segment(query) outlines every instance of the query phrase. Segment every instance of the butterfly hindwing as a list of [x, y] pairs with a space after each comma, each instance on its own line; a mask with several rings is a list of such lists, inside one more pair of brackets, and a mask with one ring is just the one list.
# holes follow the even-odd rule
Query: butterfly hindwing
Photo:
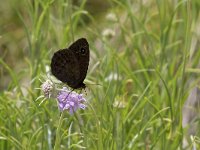
[[69, 86], [72, 85], [72, 87], [75, 83], [74, 82], [78, 80], [80, 75], [79, 69], [78, 69], [74, 66], [78, 66], [78, 64], [77, 60], [72, 52], [68, 49], [64, 49], [56, 52], [52, 58], [51, 67], [52, 74], [58, 79], [63, 82], [68, 84]]

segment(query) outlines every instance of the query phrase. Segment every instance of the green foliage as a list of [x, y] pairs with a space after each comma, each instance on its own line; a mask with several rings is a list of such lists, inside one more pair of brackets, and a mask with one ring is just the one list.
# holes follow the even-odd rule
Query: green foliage
[[[199, 13], [200, 4], [198, 0], [182, 0], [178, 1], [168, 0], [146, 1], [134, 0], [108, 0], [104, 2], [85, 0], [70, 1], [60, 0], [31, 0], [9, 1], [2, 1], [1, 25], [4, 26], [5, 30], [0, 29], [1, 33], [1, 39], [0, 78], [2, 79], [0, 95], [0, 149], [43, 149], [55, 150], [68, 149], [97, 149], [101, 150], [108, 149], [124, 150], [129, 149], [156, 149], [160, 150], [190, 149], [195, 146], [200, 149], [199, 119], [196, 120], [197, 128], [195, 136], [189, 137], [187, 129], [182, 127], [183, 113], [182, 115], [183, 106], [192, 88], [198, 86], [199, 78], [199, 71], [198, 67], [200, 55], [198, 44], [200, 18]], [[39, 105], [40, 102], [35, 100], [43, 93], [39, 90], [35, 90], [41, 85], [39, 78], [49, 72], [47, 68], [50, 63], [53, 52], [66, 47], [76, 39], [84, 37], [89, 41], [91, 54], [88, 74], [86, 78], [88, 107], [83, 111], [79, 111], [74, 115], [70, 115], [66, 112], [60, 114], [55, 99], [50, 99]], [[95, 14], [95, 9], [103, 11]], [[186, 139], [188, 144], [184, 147]], [[12, 26], [8, 25], [12, 22]]]

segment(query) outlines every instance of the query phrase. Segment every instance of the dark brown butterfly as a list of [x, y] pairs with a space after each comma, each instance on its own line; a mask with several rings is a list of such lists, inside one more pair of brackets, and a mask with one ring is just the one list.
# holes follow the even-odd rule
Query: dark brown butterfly
[[83, 82], [86, 76], [88, 68], [89, 62], [89, 55], [90, 57], [89, 49], [89, 45], [86, 39], [84, 38], [80, 38], [71, 45], [70, 44], [69, 48], [59, 50], [56, 52], [54, 54], [51, 61], [51, 71], [52, 73], [56, 78], [69, 86], [74, 89], [84, 88], [86, 87], [84, 83]]

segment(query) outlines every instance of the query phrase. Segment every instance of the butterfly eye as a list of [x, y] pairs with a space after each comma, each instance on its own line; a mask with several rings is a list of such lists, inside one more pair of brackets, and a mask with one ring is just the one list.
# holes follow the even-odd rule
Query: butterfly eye
[[85, 48], [82, 47], [80, 50], [80, 53], [84, 55], [86, 51]]

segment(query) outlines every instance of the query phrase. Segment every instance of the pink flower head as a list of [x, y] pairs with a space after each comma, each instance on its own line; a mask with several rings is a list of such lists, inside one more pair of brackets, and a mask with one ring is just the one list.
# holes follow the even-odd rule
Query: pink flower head
[[87, 108], [86, 107], [86, 105], [84, 104], [86, 101], [86, 100], [83, 96], [82, 94], [79, 94], [73, 91], [69, 91], [65, 86], [60, 92], [57, 97], [58, 103], [59, 108], [61, 111], [68, 110], [70, 114], [73, 114], [78, 108], [83, 109]]

